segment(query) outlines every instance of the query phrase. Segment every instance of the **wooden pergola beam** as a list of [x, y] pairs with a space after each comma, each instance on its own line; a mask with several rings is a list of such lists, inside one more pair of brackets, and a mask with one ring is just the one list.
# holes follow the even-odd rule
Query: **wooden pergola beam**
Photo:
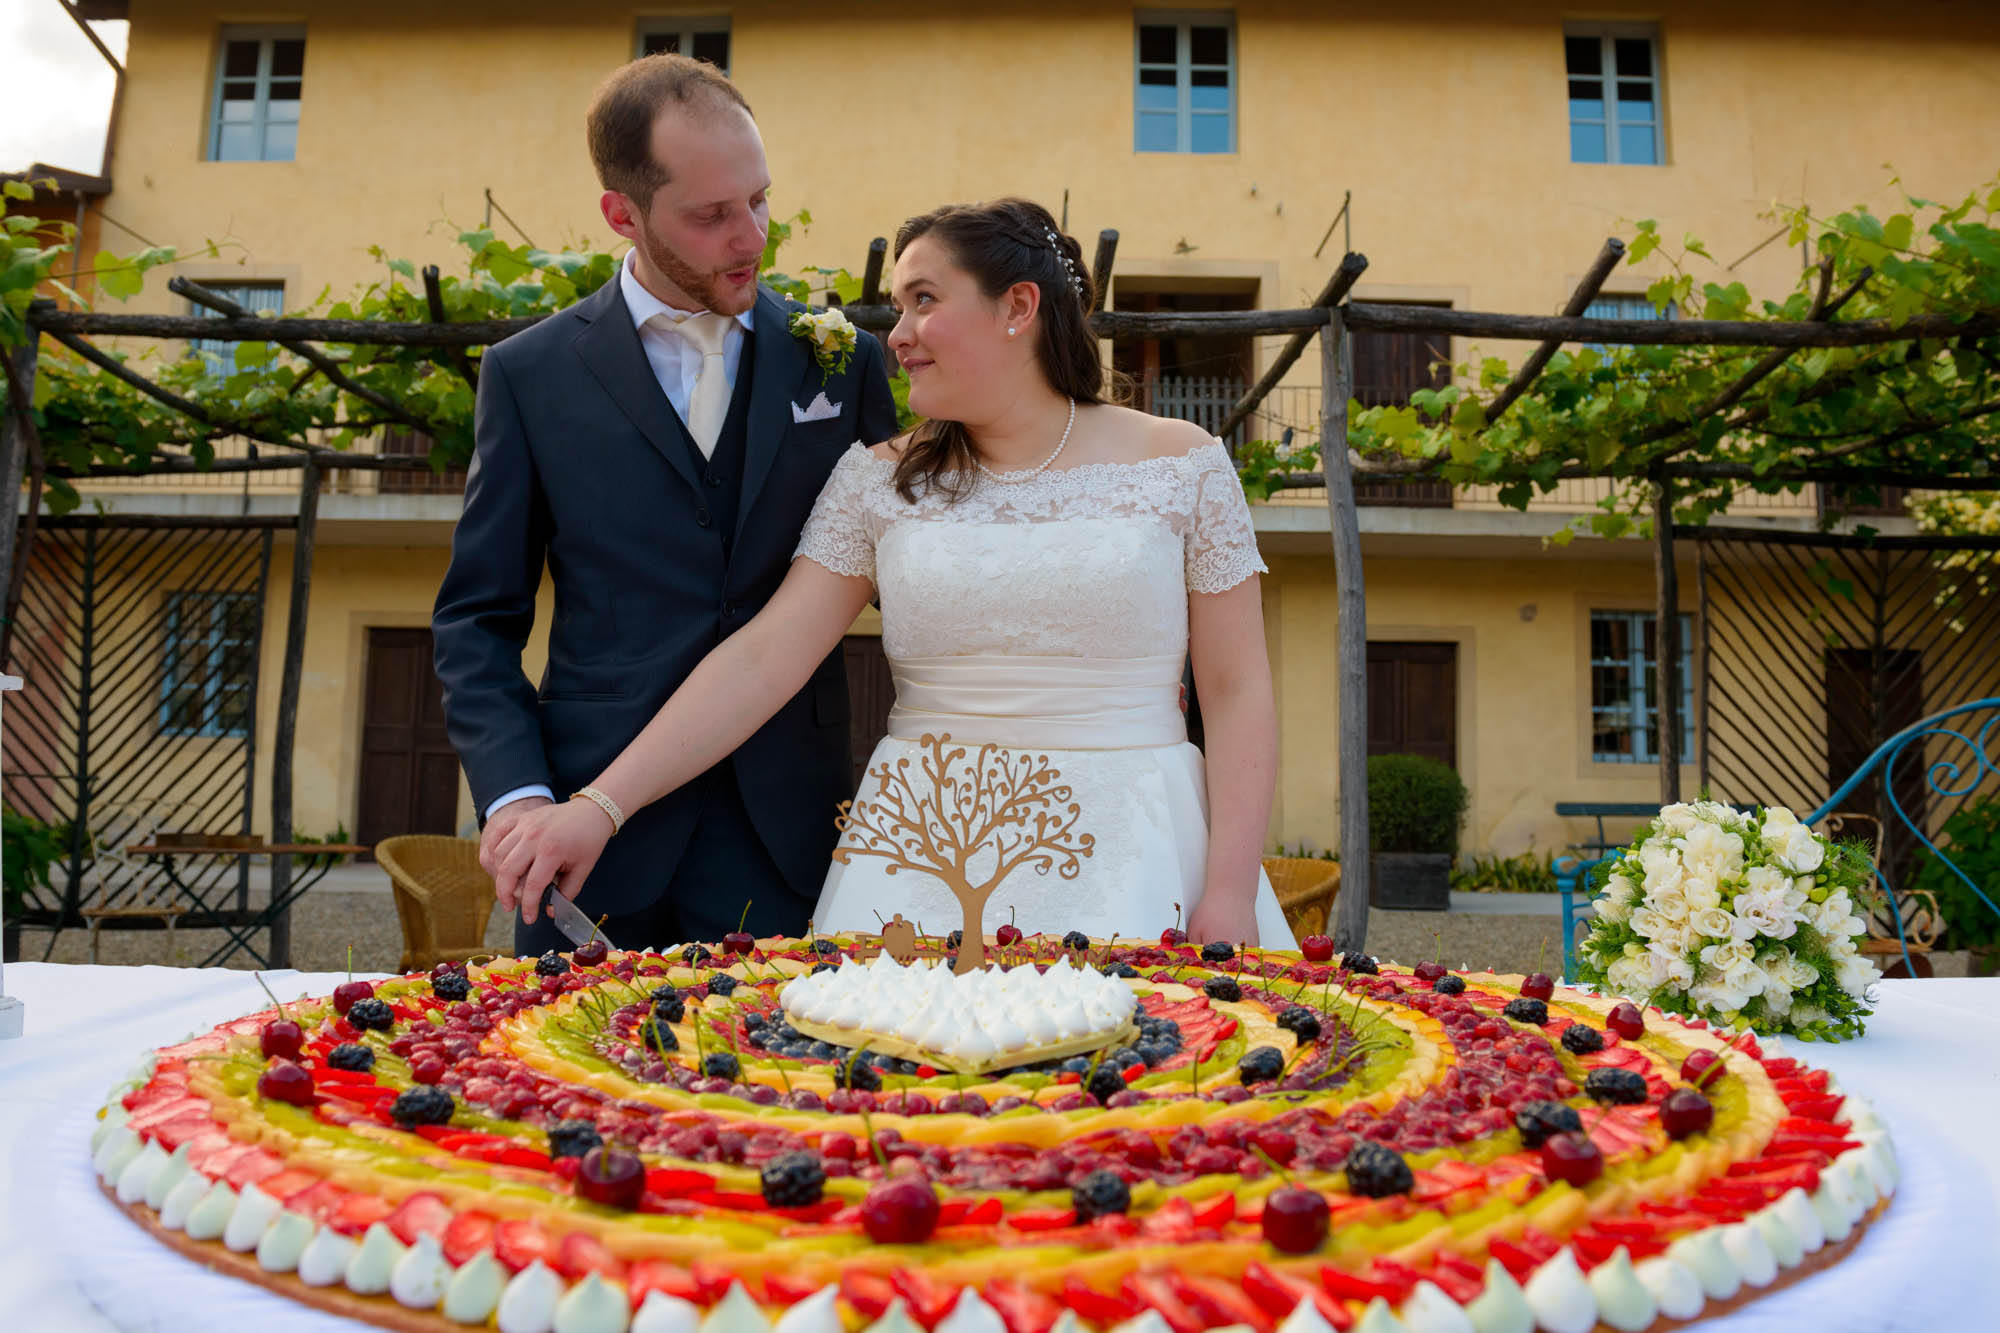
[[239, 435], [275, 446], [304, 451], [313, 447], [301, 442], [267, 434], [247, 425], [221, 420], [200, 405], [145, 378], [80, 337], [48, 329], [50, 337], [114, 377], [165, 406], [223, 435]]
[[[471, 327], [450, 325], [442, 294], [440, 271], [437, 265], [428, 265], [422, 271], [427, 307], [434, 327]], [[436, 345], [448, 347], [446, 354], [449, 364], [476, 393], [478, 386], [477, 370], [463, 348], [472, 344], [454, 345], [440, 340]], [[481, 339], [479, 346], [501, 339]]]
[[[1316, 331], [1301, 328], [1279, 352], [1256, 383], [1237, 401], [1214, 432], [1224, 440], [1248, 418], [1295, 364]], [[1338, 307], [1369, 264], [1365, 256], [1350, 252], [1344, 256], [1309, 308], [1315, 312]]]
[[1854, 347], [2000, 332], [2000, 310], [1982, 311], [1968, 317], [1934, 314], [1918, 315], [1900, 323], [1877, 319], [1833, 323], [1825, 322], [1680, 320], [1622, 320], [1514, 315], [1356, 302], [1346, 309], [1349, 327], [1368, 331], [1451, 334], [1455, 336], [1677, 346]]
[[1104, 311], [1112, 276], [1119, 237], [1118, 230], [1106, 228], [1100, 231], [1091, 270], [1093, 286], [1093, 314]]
[[871, 239], [868, 247], [859, 299], [859, 304], [871, 306], [881, 304], [881, 283], [889, 241], [884, 236]]
[[[1562, 310], [1563, 317], [1575, 317], [1583, 315], [1626, 250], [1625, 244], [1617, 238], [1608, 238]], [[1539, 375], [1562, 345], [1559, 340], [1547, 340], [1540, 344], [1525, 361], [1502, 391], [1486, 408], [1487, 425], [1491, 425], [1520, 397]]]

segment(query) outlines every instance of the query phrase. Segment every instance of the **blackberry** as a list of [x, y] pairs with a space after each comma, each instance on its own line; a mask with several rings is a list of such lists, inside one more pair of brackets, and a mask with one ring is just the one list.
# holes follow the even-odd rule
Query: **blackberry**
[[1225, 962], [1234, 957], [1235, 951], [1232, 945], [1224, 941], [1211, 941], [1201, 946], [1200, 957], [1205, 962], [1216, 963]]
[[813, 975], [825, 972], [829, 972], [837, 970], [833, 964], [825, 962], [821, 962], [814, 965], [810, 970], [808, 975]]
[[682, 950], [681, 955], [684, 965], [690, 967], [695, 967], [702, 963], [712, 961], [715, 956], [710, 949], [698, 943], [690, 943]]
[[1575, 1023], [1565, 1029], [1560, 1039], [1564, 1048], [1572, 1053], [1581, 1055], [1597, 1052], [1603, 1049], [1604, 1043], [1602, 1034], [1594, 1028], [1582, 1023]]
[[1107, 963], [1099, 969], [1103, 975], [1120, 978], [1136, 978], [1141, 974], [1129, 964], [1122, 962]]
[[740, 1075], [740, 1063], [737, 1056], [728, 1051], [710, 1052], [704, 1060], [703, 1071], [706, 1076], [727, 1079], [733, 1081]]
[[1072, 1204], [1080, 1222], [1087, 1222], [1099, 1216], [1128, 1213], [1131, 1203], [1130, 1189], [1126, 1182], [1113, 1172], [1101, 1169], [1090, 1172], [1072, 1188]]
[[1585, 1081], [1585, 1092], [1595, 1100], [1613, 1104], [1637, 1105], [1646, 1102], [1648, 1094], [1645, 1079], [1634, 1071], [1618, 1068], [1601, 1068], [1590, 1072]]
[[1090, 947], [1090, 938], [1082, 932], [1073, 930], [1064, 934], [1061, 939], [1062, 946], [1067, 949], [1073, 949], [1084, 950]]
[[546, 952], [537, 959], [534, 970], [538, 975], [546, 977], [563, 975], [570, 970], [570, 962], [554, 949]]
[[443, 1124], [449, 1122], [455, 1111], [455, 1102], [450, 1092], [438, 1085], [417, 1085], [397, 1096], [389, 1109], [396, 1123], [406, 1129], [425, 1124]]
[[865, 1057], [848, 1062], [844, 1060], [833, 1068], [833, 1080], [836, 1087], [869, 1092], [878, 1091], [881, 1087], [881, 1079], [877, 1070], [867, 1063]]
[[355, 1001], [344, 1017], [352, 1026], [361, 1031], [374, 1030], [388, 1031], [393, 1027], [395, 1019], [394, 1012], [386, 1001], [373, 997]]
[[1300, 1043], [1307, 1043], [1318, 1039], [1323, 1031], [1319, 1016], [1311, 1009], [1302, 1005], [1293, 1005], [1280, 1012], [1276, 1019], [1276, 1024], [1280, 1029], [1292, 1031]]
[[760, 1181], [763, 1198], [767, 1204], [775, 1208], [804, 1208], [818, 1204], [822, 1198], [825, 1173], [817, 1154], [805, 1151], [781, 1153], [765, 1162], [760, 1171]]
[[452, 971], [434, 979], [432, 983], [434, 995], [438, 998], [450, 1001], [462, 1001], [468, 997], [471, 989], [469, 978], [465, 973]]
[[652, 1013], [663, 1022], [679, 1022], [685, 1017], [686, 1004], [684, 994], [676, 988], [669, 985], [654, 991], [651, 996]]
[[1275, 1080], [1284, 1072], [1284, 1056], [1275, 1046], [1260, 1046], [1251, 1049], [1240, 1058], [1237, 1066], [1241, 1083], [1248, 1084]]
[[[838, 955], [840, 951], [840, 946], [832, 940], [820, 939], [814, 941], [813, 948], [814, 952], [822, 957]], [[954, 934], [961, 934], [961, 932], [954, 932]]]
[[1376, 958], [1364, 953], [1351, 951], [1341, 954], [1340, 966], [1351, 973], [1360, 974], [1379, 975], [1379, 967]]
[[1455, 995], [1462, 994], [1466, 988], [1463, 978], [1453, 974], [1448, 974], [1434, 981], [1432, 988], [1435, 994]]
[[1119, 1072], [1120, 1066], [1106, 1058], [1088, 1079], [1084, 1089], [1101, 1103], [1108, 1103], [1111, 1097], [1126, 1089], [1126, 1084]]
[[1400, 1155], [1384, 1145], [1371, 1141], [1362, 1141], [1354, 1146], [1345, 1159], [1344, 1166], [1350, 1193], [1379, 1198], [1394, 1194], [1405, 1194], [1414, 1186], [1413, 1172]]
[[945, 942], [947, 950], [956, 951], [961, 947], [963, 942], [963, 929], [956, 929], [949, 932], [945, 938]]
[[727, 974], [717, 974], [709, 978], [707, 985], [711, 995], [726, 997], [732, 994], [738, 985], [738, 979]]
[[370, 1070], [375, 1062], [375, 1052], [367, 1046], [357, 1043], [342, 1043], [332, 1048], [327, 1054], [326, 1063], [331, 1068], [357, 1072]]
[[1216, 976], [1207, 980], [1204, 985], [1204, 990], [1208, 997], [1214, 1000], [1231, 1002], [1241, 1000], [1242, 994], [1241, 987], [1235, 979], [1225, 976]]
[[603, 1138], [590, 1120], [571, 1119], [559, 1122], [548, 1130], [549, 1153], [552, 1158], [573, 1157], [580, 1158], [593, 1149], [602, 1146]]
[[1549, 1015], [1545, 1001], [1524, 996], [1510, 1000], [1503, 1009], [1505, 1017], [1518, 1022], [1540, 1026], [1547, 1023]]
[[1514, 1123], [1526, 1147], [1537, 1150], [1547, 1139], [1557, 1134], [1582, 1132], [1581, 1117], [1575, 1108], [1561, 1102], [1538, 1100], [1524, 1103], [1515, 1112]]
[[679, 1050], [678, 1038], [669, 1023], [656, 1017], [640, 1022], [637, 1034], [643, 1046], [663, 1054]]

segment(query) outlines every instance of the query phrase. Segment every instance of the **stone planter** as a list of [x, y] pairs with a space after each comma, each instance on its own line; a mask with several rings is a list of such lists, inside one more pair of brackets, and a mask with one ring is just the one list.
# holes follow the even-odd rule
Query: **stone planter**
[[1387, 910], [1442, 911], [1449, 910], [1450, 874], [1453, 858], [1448, 854], [1414, 853], [1375, 853], [1374, 858], [1370, 906]]

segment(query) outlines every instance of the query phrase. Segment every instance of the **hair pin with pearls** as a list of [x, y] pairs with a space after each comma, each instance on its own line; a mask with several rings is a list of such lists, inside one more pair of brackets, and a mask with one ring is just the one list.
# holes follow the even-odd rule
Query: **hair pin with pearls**
[[1080, 298], [1083, 294], [1083, 284], [1076, 265], [1062, 245], [1061, 240], [1056, 231], [1044, 228], [1050, 247], [1054, 250], [1067, 272], [1072, 289]]

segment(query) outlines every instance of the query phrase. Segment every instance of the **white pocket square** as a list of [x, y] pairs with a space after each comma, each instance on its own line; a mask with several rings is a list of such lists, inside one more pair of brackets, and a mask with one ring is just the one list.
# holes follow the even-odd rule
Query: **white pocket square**
[[791, 404], [794, 424], [800, 424], [836, 418], [840, 411], [840, 405], [829, 401], [825, 392], [821, 392], [807, 405], [802, 407], [796, 403]]

